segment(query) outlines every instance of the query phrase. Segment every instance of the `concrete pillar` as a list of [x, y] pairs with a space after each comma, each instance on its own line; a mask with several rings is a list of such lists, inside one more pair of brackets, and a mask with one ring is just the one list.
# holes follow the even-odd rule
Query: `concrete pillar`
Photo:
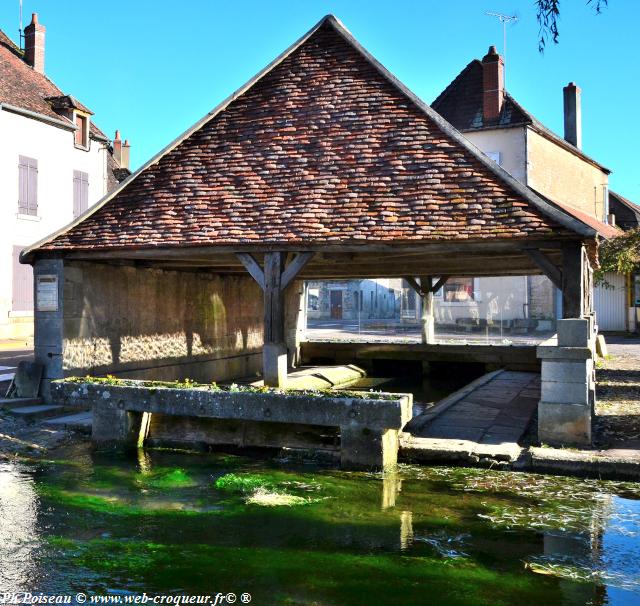
[[385, 430], [364, 428], [358, 424], [341, 426], [341, 467], [355, 469], [391, 469], [397, 465], [399, 442], [399, 431], [392, 429]]
[[595, 404], [595, 387], [594, 366], [595, 332], [592, 318], [559, 320], [557, 338], [546, 341], [537, 348], [537, 355], [541, 360], [541, 398], [538, 408], [538, 437], [541, 442], [557, 446], [589, 446], [591, 442], [591, 428], [593, 412]]
[[43, 365], [43, 372], [40, 392], [44, 402], [51, 403], [50, 385], [52, 380], [63, 378], [63, 356], [64, 316], [63, 312], [64, 302], [64, 265], [62, 259], [39, 259], [34, 264], [34, 354], [35, 362]]
[[99, 401], [93, 405], [92, 410], [93, 417], [92, 426], [92, 441], [98, 444], [116, 445], [128, 448], [135, 448], [138, 444], [144, 413], [124, 410], [124, 402], [115, 402]]

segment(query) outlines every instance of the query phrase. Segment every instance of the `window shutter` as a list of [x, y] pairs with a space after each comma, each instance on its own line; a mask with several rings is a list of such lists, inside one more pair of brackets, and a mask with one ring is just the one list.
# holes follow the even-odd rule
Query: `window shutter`
[[73, 214], [74, 218], [75, 218], [82, 214], [88, 207], [88, 191], [89, 189], [88, 174], [82, 171], [74, 170], [73, 185], [73, 205], [74, 203]]
[[18, 212], [21, 214], [28, 214], [28, 178], [29, 166], [25, 161], [26, 159], [21, 156], [19, 160], [19, 187]]
[[34, 288], [33, 281], [33, 268], [29, 265], [24, 265], [20, 264], [19, 259], [20, 252], [25, 247], [17, 246], [13, 246], [13, 265], [12, 308], [13, 311], [33, 311], [33, 292]]
[[19, 194], [18, 207], [19, 213], [24, 214], [37, 215], [37, 209], [38, 205], [37, 196], [37, 177], [38, 173], [37, 164], [37, 160], [19, 155]]

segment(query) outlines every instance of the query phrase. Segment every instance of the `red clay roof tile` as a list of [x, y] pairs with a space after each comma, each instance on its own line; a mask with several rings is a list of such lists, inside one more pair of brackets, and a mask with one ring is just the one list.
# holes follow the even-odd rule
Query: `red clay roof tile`
[[463, 137], [392, 79], [332, 18], [326, 18], [297, 46], [237, 96], [136, 174], [120, 189], [71, 226], [40, 245], [36, 252], [267, 243], [298, 245], [356, 242], [427, 242], [437, 240], [548, 237], [593, 233], [538, 199], [506, 173], [464, 141]]

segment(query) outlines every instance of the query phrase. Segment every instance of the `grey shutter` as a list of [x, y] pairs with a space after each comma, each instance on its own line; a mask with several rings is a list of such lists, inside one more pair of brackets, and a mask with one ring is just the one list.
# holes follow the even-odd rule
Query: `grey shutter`
[[73, 205], [74, 203], [73, 214], [74, 218], [78, 217], [81, 214], [88, 208], [88, 191], [89, 189], [88, 174], [82, 171], [74, 170], [73, 185]]
[[38, 173], [37, 164], [37, 160], [23, 156], [19, 156], [19, 198], [18, 203], [19, 209], [19, 213], [24, 214], [37, 215], [38, 202], [37, 195], [37, 177]]
[[19, 257], [21, 250], [26, 247], [18, 246], [13, 246], [13, 268], [12, 291], [12, 311], [33, 311], [33, 268], [29, 265], [22, 265], [19, 261]]

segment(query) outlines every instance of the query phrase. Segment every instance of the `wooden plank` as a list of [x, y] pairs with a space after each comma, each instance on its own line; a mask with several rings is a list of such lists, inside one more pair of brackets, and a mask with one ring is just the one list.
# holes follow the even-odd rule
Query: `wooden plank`
[[265, 274], [258, 263], [252, 255], [248, 253], [236, 253], [236, 255], [250, 274], [259, 285], [264, 292], [265, 289]]
[[281, 289], [286, 289], [293, 280], [299, 273], [309, 262], [313, 258], [314, 254], [313, 252], [302, 252], [297, 254], [291, 262], [287, 266], [282, 274], [281, 281]]
[[525, 252], [531, 259], [551, 281], [557, 288], [562, 289], [562, 271], [549, 259], [545, 253], [537, 249], [526, 249]]

